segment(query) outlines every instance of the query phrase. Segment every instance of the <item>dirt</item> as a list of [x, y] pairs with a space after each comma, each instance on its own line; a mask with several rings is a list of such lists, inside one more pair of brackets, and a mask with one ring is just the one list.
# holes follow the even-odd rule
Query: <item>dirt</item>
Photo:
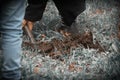
[[[48, 55], [53, 58], [58, 58], [62, 55], [65, 54], [69, 54], [71, 49], [74, 48], [74, 49], [80, 46], [83, 46], [84, 48], [88, 48], [92, 49], [91, 48], [99, 50], [97, 51], [100, 52], [104, 52], [105, 50], [105, 48], [99, 44], [100, 43], [96, 40], [95, 44], [93, 41], [93, 36], [92, 32], [88, 31], [87, 31], [82, 34], [75, 34], [63, 33], [64, 39], [62, 40], [54, 38], [55, 39], [53, 39], [49, 42], [43, 42], [37, 41], [38, 45], [37, 43], [38, 49], [40, 49], [41, 53], [47, 53], [44, 55]], [[29, 42], [24, 42], [25, 46], [29, 46], [33, 48], [34, 48], [33, 44], [32, 44]], [[119, 28], [118, 37], [120, 41], [120, 24], [118, 26]], [[42, 38], [45, 38], [45, 34], [44, 37]]]
[[[76, 47], [83, 46], [85, 48], [89, 48], [98, 49], [98, 52], [102, 52], [106, 51], [103, 49], [105, 48], [101, 46], [97, 40], [94, 44], [93, 41], [93, 36], [92, 32], [85, 32], [82, 34], [73, 34], [66, 36], [65, 37], [63, 40], [57, 39], [55, 38], [51, 40], [53, 41], [49, 42], [38, 42], [40, 43], [36, 45], [38, 45], [38, 49], [42, 50], [41, 51], [41, 53], [46, 53], [46, 55], [48, 55], [53, 58], [58, 58], [63, 54], [69, 54], [71, 49], [74, 48], [78, 48]], [[34, 48], [33, 45], [28, 42], [24, 42], [24, 43], [26, 46], [30, 46]]]

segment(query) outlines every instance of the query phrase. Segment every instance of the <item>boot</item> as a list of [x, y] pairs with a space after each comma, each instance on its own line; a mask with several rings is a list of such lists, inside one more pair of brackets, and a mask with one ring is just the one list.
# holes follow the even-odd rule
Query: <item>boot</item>
[[73, 25], [69, 26], [63, 25], [60, 26], [62, 27], [57, 28], [56, 31], [62, 34], [72, 35], [79, 34], [79, 30], [78, 30], [77, 26]]

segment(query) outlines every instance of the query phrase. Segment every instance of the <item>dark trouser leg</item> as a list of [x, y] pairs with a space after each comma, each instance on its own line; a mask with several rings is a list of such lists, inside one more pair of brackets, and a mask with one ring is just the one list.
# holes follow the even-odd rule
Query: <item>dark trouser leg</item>
[[73, 25], [72, 24], [75, 20], [78, 15], [85, 10], [85, 0], [52, 0], [54, 1], [57, 8], [58, 8], [59, 12], [62, 17], [62, 20], [65, 25], [69, 26]]
[[[43, 13], [44, 11], [48, 0], [39, 0], [35, 1], [31, 0], [28, 0], [28, 3], [31, 5], [28, 5], [28, 7], [26, 9], [25, 17], [23, 17], [27, 20], [32, 21], [37, 21], [41, 19], [43, 15]], [[31, 12], [31, 10], [32, 10], [32, 11]]]

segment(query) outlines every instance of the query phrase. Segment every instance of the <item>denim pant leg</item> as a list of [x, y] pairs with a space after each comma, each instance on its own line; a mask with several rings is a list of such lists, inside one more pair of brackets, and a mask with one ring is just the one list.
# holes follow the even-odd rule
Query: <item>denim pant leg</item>
[[3, 0], [2, 5], [0, 5], [0, 30], [2, 34], [2, 48], [3, 58], [2, 73], [2, 77], [9, 80], [19, 80], [21, 76], [21, 72], [20, 70], [21, 66], [20, 62], [21, 58], [21, 49], [22, 37], [21, 39], [22, 33], [22, 25], [21, 23], [23, 19], [25, 10], [25, 4], [26, 0]]

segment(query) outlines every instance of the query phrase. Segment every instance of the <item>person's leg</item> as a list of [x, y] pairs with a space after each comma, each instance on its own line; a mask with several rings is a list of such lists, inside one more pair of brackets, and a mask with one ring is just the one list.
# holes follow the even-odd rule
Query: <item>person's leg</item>
[[2, 78], [5, 80], [19, 80], [21, 76], [21, 69], [20, 71], [21, 66], [20, 62], [21, 58], [21, 49], [22, 37], [21, 39], [22, 35], [22, 25], [21, 23], [23, 19], [25, 10], [25, 6], [26, 0], [3, 0], [3, 1], [0, 5], [0, 29], [2, 36], [2, 49], [3, 57], [2, 74]]
[[28, 0], [28, 6], [27, 6], [24, 19], [29, 21], [34, 22], [40, 20], [42, 18], [43, 14], [44, 11], [48, 0], [38, 0], [32, 1], [34, 0]]
[[63, 33], [67, 33], [65, 32], [70, 33], [71, 36], [71, 32], [73, 34], [78, 34], [79, 32], [78, 28], [73, 24], [75, 24], [75, 20], [78, 15], [84, 11], [86, 6], [85, 5], [85, 0], [73, 0], [75, 1], [71, 0], [53, 0], [55, 3], [56, 7], [57, 7], [62, 18], [62, 25], [60, 27], [56, 28], [56, 30], [64, 35], [67, 35]]
[[66, 26], [71, 26], [72, 24], [75, 20], [78, 15], [85, 10], [85, 0], [52, 0], [54, 1], [57, 8], [58, 8], [59, 12], [62, 17], [63, 24], [68, 25]]
[[[30, 31], [32, 31], [34, 23], [35, 22], [39, 20], [41, 20], [41, 19], [43, 15], [43, 13], [44, 11], [48, 0], [33, 0], [35, 1], [31, 0], [28, 0], [28, 6], [27, 6], [24, 18], [23, 23], [23, 27], [27, 25]], [[23, 29], [24, 31], [24, 28]]]

